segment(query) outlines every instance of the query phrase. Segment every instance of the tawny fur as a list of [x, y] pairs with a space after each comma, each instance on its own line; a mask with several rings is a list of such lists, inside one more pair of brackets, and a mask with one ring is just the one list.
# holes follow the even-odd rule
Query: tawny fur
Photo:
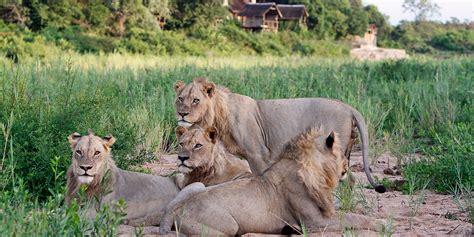
[[[125, 223], [135, 226], [146, 225], [155, 225], [159, 224], [164, 213], [167, 204], [178, 194], [179, 190], [172, 179], [168, 178], [127, 171], [119, 169], [115, 164], [112, 158], [110, 146], [116, 141], [111, 135], [101, 139], [90, 132], [88, 136], [81, 136], [77, 133], [71, 134], [68, 138], [73, 152], [72, 163], [68, 170], [67, 177], [67, 191], [65, 199], [66, 203], [70, 203], [73, 199], [77, 198], [79, 189], [82, 184], [86, 186], [85, 196], [86, 200], [77, 200], [80, 202], [93, 200], [98, 197], [99, 203], [106, 204], [110, 204], [115, 202], [122, 198], [127, 202]], [[87, 212], [87, 218], [95, 218], [97, 206], [90, 206]], [[92, 178], [91, 183], [81, 183], [81, 178]], [[89, 167], [86, 171], [82, 167]], [[86, 174], [91, 176], [83, 176]]]
[[[328, 217], [332, 216], [335, 212], [333, 201], [333, 192], [337, 185], [344, 170], [345, 162], [340, 149], [337, 135], [333, 134], [334, 143], [330, 152], [332, 158], [325, 156], [321, 156], [314, 160], [314, 156], [318, 151], [317, 143], [315, 142], [316, 138], [324, 136], [322, 129], [312, 129], [289, 142], [279, 159], [293, 159], [297, 161], [299, 168], [297, 172], [299, 177], [308, 190], [308, 193], [321, 209], [323, 212], [323, 216]], [[319, 149], [328, 149], [319, 147]]]
[[[215, 185], [251, 175], [250, 169], [247, 161], [240, 159], [228, 152], [218, 140], [210, 136], [215, 136], [215, 129], [205, 130], [198, 126], [194, 126], [189, 130], [183, 127], [177, 127], [176, 132], [180, 145], [179, 152], [179, 156], [184, 157], [189, 157], [184, 162], [178, 159], [177, 162], [178, 168], [184, 164], [191, 168], [183, 168], [186, 172], [182, 171], [185, 180], [177, 185], [181, 188], [193, 182], [200, 182], [207, 186]], [[197, 143], [202, 146], [197, 150], [194, 148]]]
[[334, 143], [325, 143], [329, 139], [322, 130], [313, 129], [292, 140], [284, 149], [278, 161], [262, 174], [249, 178], [245, 178], [205, 188], [197, 183], [188, 186], [186, 191], [189, 195], [183, 194], [167, 208], [166, 214], [160, 225], [160, 234], [168, 234], [174, 222], [181, 233], [191, 235], [203, 234], [212, 235], [222, 234], [231, 236], [254, 233], [279, 234], [285, 225], [300, 226], [304, 225], [307, 231], [311, 232], [340, 230], [344, 227], [363, 229], [377, 230], [379, 222], [371, 218], [354, 214], [342, 214], [342, 222], [335, 214], [332, 194], [342, 171], [345, 160], [338, 146], [339, 139], [334, 132], [330, 136]]
[[277, 99], [273, 100], [255, 100], [247, 96], [234, 93], [223, 87], [219, 87], [203, 78], [198, 78], [188, 85], [179, 80], [175, 86], [176, 98], [175, 105], [178, 124], [186, 124], [187, 126], [198, 125], [205, 128], [210, 127], [215, 127], [223, 144], [229, 152], [243, 157], [248, 160], [252, 173], [261, 174], [270, 166], [279, 159], [279, 154], [290, 139], [305, 131], [308, 127], [323, 126], [329, 131], [334, 131], [339, 134], [341, 152], [349, 158], [353, 142], [355, 138], [354, 127], [357, 127], [361, 138], [365, 172], [370, 183], [380, 192], [384, 192], [384, 188], [373, 181], [370, 172], [368, 160], [368, 131], [362, 115], [356, 110], [348, 105], [336, 100], [320, 98]]

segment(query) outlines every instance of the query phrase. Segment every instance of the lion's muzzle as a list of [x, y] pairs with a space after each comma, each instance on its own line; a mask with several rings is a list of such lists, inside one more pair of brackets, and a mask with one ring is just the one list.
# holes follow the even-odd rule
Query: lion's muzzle
[[183, 120], [179, 120], [178, 123], [178, 125], [183, 127], [188, 128], [192, 126], [193, 124], [187, 121]]
[[183, 173], [187, 173], [191, 171], [192, 169], [191, 167], [185, 164], [185, 161], [189, 160], [190, 157], [188, 156], [178, 156], [178, 170]]
[[94, 177], [89, 175], [80, 175], [82, 176], [78, 176], [78, 180], [80, 184], [84, 184], [88, 185], [93, 182]]

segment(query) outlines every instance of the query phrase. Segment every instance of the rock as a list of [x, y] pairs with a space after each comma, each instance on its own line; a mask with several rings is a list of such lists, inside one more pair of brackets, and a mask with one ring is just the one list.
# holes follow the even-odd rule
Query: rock
[[351, 50], [350, 53], [351, 57], [354, 58], [364, 60], [372, 60], [374, 61], [386, 59], [402, 59], [409, 58], [409, 56], [403, 49], [399, 49], [381, 48], [374, 47], [372, 48], [356, 48]]

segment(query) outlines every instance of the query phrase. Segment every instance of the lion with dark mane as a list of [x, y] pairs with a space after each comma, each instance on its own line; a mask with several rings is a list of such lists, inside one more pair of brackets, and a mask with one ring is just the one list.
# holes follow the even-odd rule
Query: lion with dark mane
[[[109, 135], [102, 138], [95, 136], [90, 130], [88, 136], [82, 136], [78, 133], [71, 134], [68, 138], [73, 154], [72, 159], [72, 163], [67, 173], [67, 184], [66, 203], [70, 203], [74, 199], [78, 197], [78, 192], [81, 185], [86, 185], [85, 195], [88, 201], [95, 197], [99, 199], [99, 203], [112, 203], [117, 201], [122, 198], [127, 202], [126, 215], [125, 219], [127, 224], [135, 226], [146, 225], [155, 225], [159, 224], [163, 215], [167, 204], [177, 195], [179, 191], [173, 180], [168, 178], [133, 172], [122, 170], [117, 167], [114, 162], [111, 155], [111, 146], [115, 143], [115, 138]], [[96, 213], [95, 207], [90, 206], [86, 214], [90, 218], [94, 218]]]
[[183, 189], [183, 193], [189, 193], [173, 200], [172, 205], [169, 205], [160, 225], [160, 234], [168, 234], [174, 222], [180, 233], [191, 235], [205, 234], [214, 235], [222, 234], [232, 236], [253, 233], [278, 234], [287, 226], [304, 226], [308, 232], [331, 231], [340, 231], [345, 227], [366, 230], [377, 230], [383, 222], [357, 214], [341, 214], [342, 221], [335, 213], [333, 198], [333, 192], [344, 169], [345, 159], [341, 153], [338, 136], [335, 132], [326, 133], [319, 129], [312, 129], [290, 141], [276, 162], [261, 175], [237, 180], [206, 188], [196, 183], [189, 185], [194, 190]]
[[217, 128], [219, 138], [229, 152], [242, 156], [248, 160], [252, 173], [260, 174], [278, 160], [279, 155], [287, 142], [310, 127], [322, 126], [329, 131], [336, 131], [340, 136], [340, 142], [341, 150], [349, 160], [350, 154], [354, 140], [357, 135], [354, 128], [357, 127], [361, 138], [364, 164], [364, 169], [368, 179], [378, 192], [384, 192], [385, 188], [374, 181], [371, 177], [368, 160], [368, 152], [369, 146], [367, 127], [361, 114], [356, 110], [348, 105], [336, 100], [321, 98], [278, 99], [270, 100], [255, 100], [249, 97], [231, 92], [226, 88], [218, 87], [213, 83], [203, 78], [196, 78], [193, 82], [187, 85], [181, 81], [177, 81], [175, 85], [176, 98], [175, 103], [178, 125], [186, 127], [198, 125], [204, 128], [211, 127]]

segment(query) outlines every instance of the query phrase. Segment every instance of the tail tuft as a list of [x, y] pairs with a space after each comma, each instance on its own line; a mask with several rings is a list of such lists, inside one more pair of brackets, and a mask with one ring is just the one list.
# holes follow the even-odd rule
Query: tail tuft
[[386, 192], [386, 188], [382, 185], [379, 185], [375, 187], [375, 191], [379, 193], [385, 193]]
[[295, 235], [299, 235], [301, 234], [301, 230], [300, 232], [297, 228], [287, 225], [286, 225], [282, 228], [281, 233], [283, 235], [289, 235], [287, 236]]

